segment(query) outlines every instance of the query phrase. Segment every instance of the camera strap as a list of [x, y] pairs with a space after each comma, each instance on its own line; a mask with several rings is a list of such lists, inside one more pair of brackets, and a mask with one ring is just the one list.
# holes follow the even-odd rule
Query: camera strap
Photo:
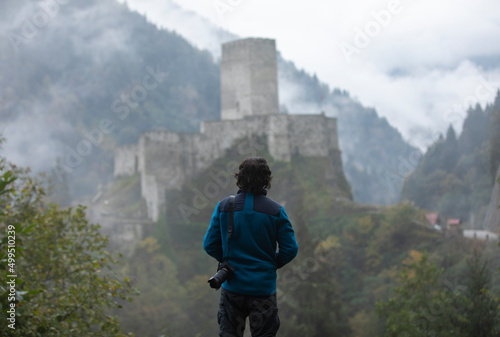
[[228, 229], [227, 246], [226, 257], [224, 260], [228, 260], [229, 247], [231, 236], [232, 238], [234, 223], [234, 205], [235, 197], [236, 196], [232, 195], [229, 198], [229, 204], [230, 208], [228, 216]]

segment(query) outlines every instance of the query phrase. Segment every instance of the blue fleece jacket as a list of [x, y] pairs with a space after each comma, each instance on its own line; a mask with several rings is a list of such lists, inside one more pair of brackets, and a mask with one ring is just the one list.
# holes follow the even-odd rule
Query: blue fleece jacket
[[210, 225], [204, 239], [203, 245], [206, 252], [220, 262], [226, 259], [236, 268], [235, 274], [221, 286], [229, 291], [241, 294], [259, 296], [270, 295], [276, 293], [276, 270], [289, 262], [297, 255], [298, 247], [292, 226], [283, 207], [279, 204], [267, 197], [265, 191], [261, 194], [254, 194], [239, 190], [235, 198], [234, 211], [234, 223], [233, 234], [229, 244], [229, 252], [227, 246], [229, 203], [229, 198], [225, 198], [218, 203], [211, 219]]

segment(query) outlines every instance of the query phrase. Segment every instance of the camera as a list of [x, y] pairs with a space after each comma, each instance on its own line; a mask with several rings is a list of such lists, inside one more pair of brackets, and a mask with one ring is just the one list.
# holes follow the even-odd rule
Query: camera
[[210, 285], [210, 287], [215, 289], [216, 290], [217, 290], [221, 287], [222, 283], [226, 281], [229, 277], [233, 275], [235, 271], [235, 268], [226, 261], [222, 262], [224, 263], [219, 263], [217, 273], [213, 276], [207, 281]]

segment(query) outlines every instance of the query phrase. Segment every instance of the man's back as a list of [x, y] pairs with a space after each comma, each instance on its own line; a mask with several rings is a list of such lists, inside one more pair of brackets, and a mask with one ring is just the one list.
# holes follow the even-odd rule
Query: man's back
[[[228, 234], [229, 198], [220, 201], [213, 214], [210, 226], [204, 241], [204, 247], [208, 254], [221, 261], [226, 257], [229, 263], [235, 267], [236, 273], [223, 284], [224, 289], [241, 294], [254, 295], [270, 295], [276, 293], [276, 270], [293, 259], [297, 253], [297, 244], [294, 236], [294, 232], [284, 208], [279, 204], [266, 196], [264, 190], [260, 195], [239, 190], [235, 198], [234, 213], [234, 225], [233, 232], [229, 245], [227, 239]], [[275, 252], [278, 244], [280, 252]], [[219, 247], [222, 247], [223, 255]]]
[[[230, 337], [234, 336], [242, 337], [245, 326], [245, 320], [248, 316], [253, 337], [275, 336], [280, 326], [277, 303], [276, 288], [276, 270], [291, 261], [297, 255], [298, 247], [292, 226], [284, 209], [281, 205], [266, 197], [267, 189], [271, 187], [272, 174], [267, 162], [264, 158], [254, 157], [244, 160], [239, 167], [239, 171], [235, 172], [236, 184], [240, 189], [234, 200], [234, 209], [230, 204], [230, 198], [226, 198], [218, 203], [205, 236], [203, 245], [206, 252], [220, 262], [219, 271], [209, 281], [211, 287], [218, 288], [223, 280], [218, 314], [219, 336]], [[228, 229], [230, 222], [233, 223], [231, 236], [229, 238]]]

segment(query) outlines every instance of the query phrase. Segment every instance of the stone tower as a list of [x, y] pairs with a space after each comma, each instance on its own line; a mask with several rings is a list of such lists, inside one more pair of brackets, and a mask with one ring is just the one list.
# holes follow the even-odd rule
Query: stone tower
[[241, 119], [248, 116], [277, 114], [279, 111], [276, 50], [275, 40], [259, 38], [248, 38], [223, 44], [222, 48], [221, 71], [221, 120], [228, 120]]

